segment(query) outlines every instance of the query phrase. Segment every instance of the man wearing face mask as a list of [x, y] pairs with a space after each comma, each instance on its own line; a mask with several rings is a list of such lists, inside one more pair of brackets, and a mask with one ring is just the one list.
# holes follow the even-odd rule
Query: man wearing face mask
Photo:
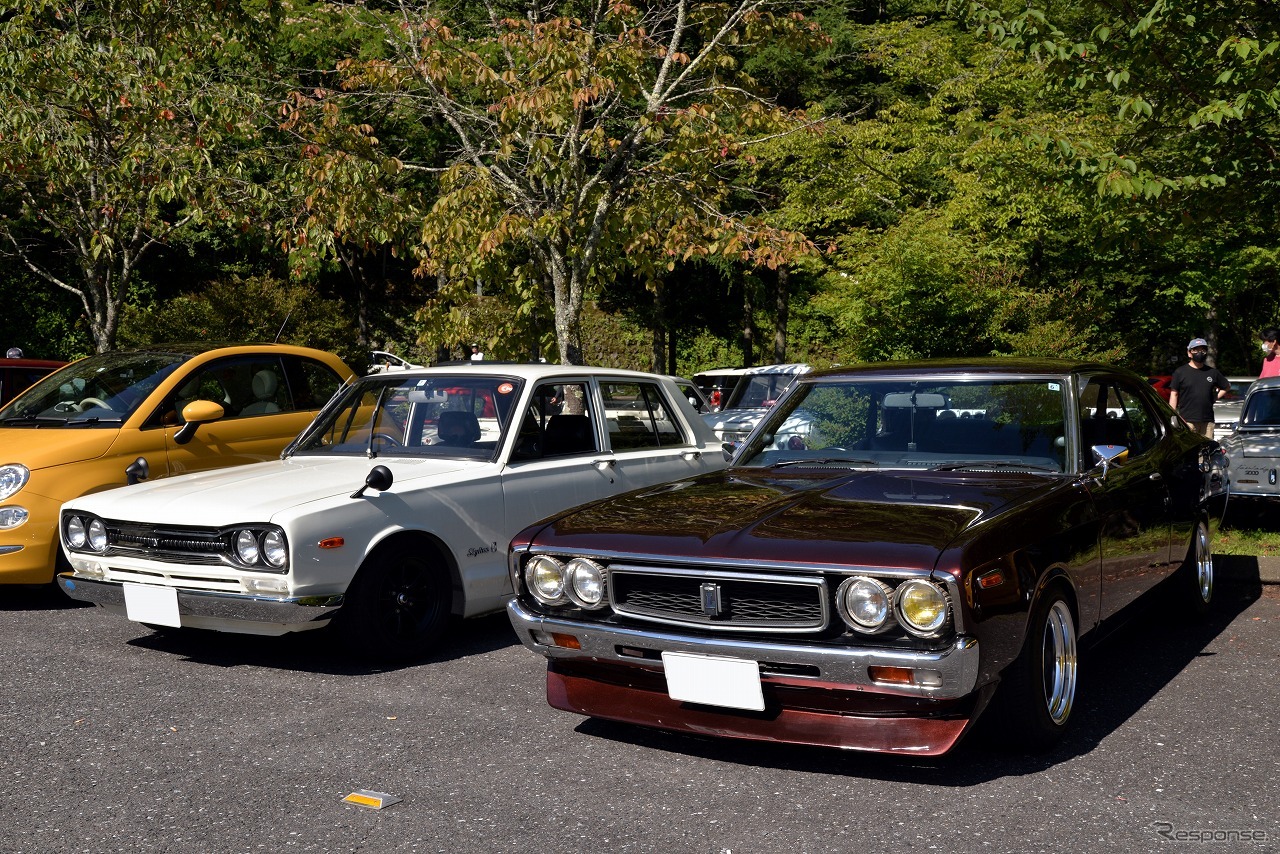
[[1174, 370], [1171, 381], [1170, 404], [1195, 432], [1212, 438], [1214, 425], [1213, 402], [1225, 396], [1230, 389], [1230, 383], [1221, 372], [1207, 364], [1208, 344], [1204, 338], [1195, 338], [1188, 343], [1189, 362]]
[[1277, 345], [1280, 338], [1280, 330], [1269, 328], [1262, 331], [1260, 335], [1264, 357], [1259, 377], [1280, 376], [1280, 346]]

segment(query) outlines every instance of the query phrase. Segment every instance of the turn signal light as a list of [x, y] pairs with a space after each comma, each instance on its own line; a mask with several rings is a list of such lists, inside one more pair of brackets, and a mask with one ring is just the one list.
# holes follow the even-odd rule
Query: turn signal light
[[909, 668], [893, 666], [872, 665], [868, 667], [868, 674], [873, 681], [890, 684], [913, 685], [913, 670]]
[[332, 537], [323, 539], [318, 543], [318, 547], [322, 549], [334, 549], [342, 547], [345, 542], [343, 537]]

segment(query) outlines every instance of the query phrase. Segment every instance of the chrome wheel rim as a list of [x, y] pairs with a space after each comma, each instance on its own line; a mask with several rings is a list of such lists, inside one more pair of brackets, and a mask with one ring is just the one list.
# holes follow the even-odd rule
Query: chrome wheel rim
[[1212, 598], [1214, 582], [1214, 572], [1208, 532], [1204, 525], [1200, 525], [1197, 530], [1196, 563], [1197, 584], [1200, 597], [1204, 603], [1209, 603]]
[[1063, 725], [1069, 717], [1073, 703], [1077, 680], [1077, 651], [1073, 617], [1065, 602], [1058, 600], [1051, 607], [1045, 622], [1042, 650], [1043, 664], [1043, 688], [1046, 711], [1055, 725]]

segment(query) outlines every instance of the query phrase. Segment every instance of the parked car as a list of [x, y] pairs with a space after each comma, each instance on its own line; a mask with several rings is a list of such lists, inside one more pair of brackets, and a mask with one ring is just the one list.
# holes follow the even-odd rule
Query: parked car
[[706, 422], [723, 442], [736, 443], [743, 441], [798, 376], [812, 370], [807, 364], [778, 364], [745, 369], [731, 393], [718, 412], [703, 416]]
[[1277, 481], [1280, 470], [1280, 377], [1269, 377], [1253, 381], [1243, 402], [1238, 424], [1233, 424], [1233, 430], [1222, 439], [1222, 445], [1229, 462], [1232, 498], [1280, 499], [1280, 485]]
[[58, 577], [65, 592], [143, 623], [272, 635], [318, 628], [337, 618], [356, 647], [374, 658], [418, 657], [440, 636], [450, 615], [472, 616], [499, 611], [511, 594], [505, 556], [512, 534], [539, 518], [593, 499], [724, 468], [727, 458], [670, 378], [636, 372], [572, 366], [475, 363], [367, 376], [343, 391], [285, 453], [283, 459], [239, 469], [139, 485], [70, 501], [62, 510], [62, 540], [73, 570]]
[[58, 552], [58, 509], [65, 500], [122, 485], [144, 473], [152, 478], [260, 461], [276, 457], [352, 373], [336, 355], [308, 348], [269, 344], [237, 346], [181, 345], [99, 354], [73, 363], [45, 377], [0, 410], [0, 447], [4, 448], [0, 469], [0, 583], [48, 583], [54, 576]]
[[395, 354], [384, 351], [371, 351], [370, 356], [370, 363], [366, 373], [377, 373], [415, 369], [423, 366], [411, 362]]
[[66, 365], [65, 361], [19, 358], [0, 358], [0, 406], [6, 404], [18, 394], [46, 375]]
[[1162, 397], [1166, 402], [1170, 400], [1172, 375], [1154, 375], [1147, 378], [1154, 391]]
[[694, 409], [700, 415], [714, 411], [708, 399], [693, 381], [678, 376], [671, 376], [672, 380]]
[[[1193, 612], [1208, 609], [1215, 586], [1210, 536], [1225, 506], [1226, 479], [1218, 444], [1189, 430], [1140, 376], [1096, 364], [1049, 360], [989, 360], [890, 363], [804, 375], [752, 435], [729, 469], [574, 509], [524, 529], [513, 540], [509, 567], [516, 594], [507, 611], [520, 641], [548, 659], [547, 694], [551, 706], [580, 714], [689, 733], [919, 755], [946, 753], [991, 701], [1002, 721], [996, 732], [1031, 749], [1045, 747], [1061, 736], [1076, 708], [1083, 648], [1119, 622], [1139, 597], [1167, 580]], [[799, 418], [813, 427], [799, 444], [779, 434], [782, 425]]]
[[695, 374], [692, 379], [707, 399], [711, 406], [710, 412], [719, 411], [723, 406], [735, 387], [739, 379], [746, 369], [742, 368], [719, 368], [703, 371]]
[[1214, 438], [1220, 442], [1235, 429], [1240, 417], [1245, 396], [1250, 386], [1256, 378], [1233, 376], [1227, 378], [1232, 387], [1226, 396], [1220, 400], [1215, 401], [1213, 408], [1215, 424], [1214, 429]]

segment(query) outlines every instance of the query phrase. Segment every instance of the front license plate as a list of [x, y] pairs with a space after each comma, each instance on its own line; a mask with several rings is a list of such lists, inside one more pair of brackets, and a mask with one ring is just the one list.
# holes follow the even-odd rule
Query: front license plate
[[731, 708], [762, 711], [764, 706], [758, 662], [750, 660], [677, 652], [662, 652], [669, 696], [675, 700]]
[[172, 588], [159, 586], [124, 584], [124, 595], [127, 617], [133, 621], [173, 627], [181, 627], [178, 605], [177, 591]]

